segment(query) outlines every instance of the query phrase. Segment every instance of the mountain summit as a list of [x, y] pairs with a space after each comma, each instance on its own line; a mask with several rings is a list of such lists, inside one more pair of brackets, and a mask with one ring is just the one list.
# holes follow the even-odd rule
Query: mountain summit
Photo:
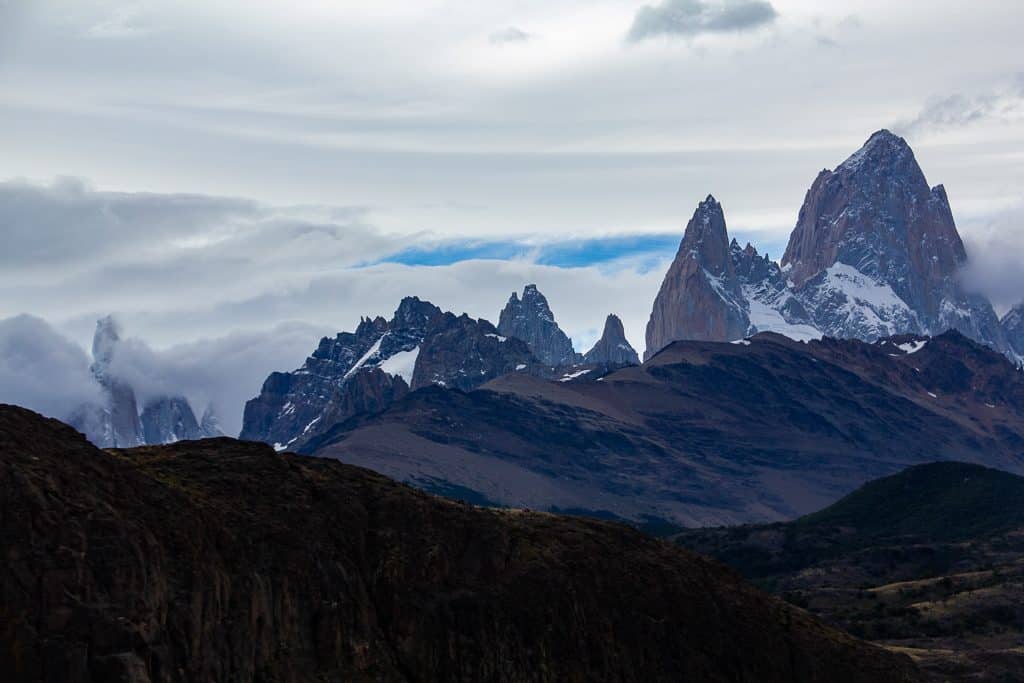
[[607, 364], [611, 365], [626, 364], [639, 364], [639, 358], [637, 353], [629, 343], [625, 336], [624, 328], [621, 320], [615, 314], [610, 314], [607, 318], [602, 336], [592, 349], [584, 355], [583, 362], [589, 364]]
[[705, 340], [725, 340], [742, 338], [749, 332], [750, 320], [731, 255], [726, 224], [722, 205], [710, 194], [697, 208], [686, 228], [676, 256], [666, 275], [656, 298], [646, 330], [646, 360], [671, 342], [682, 339]]
[[390, 321], [380, 316], [362, 319], [355, 332], [340, 332], [333, 338], [324, 337], [303, 366], [291, 372], [272, 372], [265, 381], [258, 396], [246, 402], [241, 438], [268, 442], [280, 450], [297, 448], [324, 430], [355, 415], [378, 412], [415, 389], [435, 385], [467, 391], [503, 374], [531, 370], [539, 364], [524, 342], [516, 338], [502, 336], [490, 322], [445, 312], [431, 303], [415, 297], [403, 298]]
[[559, 327], [544, 295], [540, 292], [535, 284], [527, 284], [524, 289], [521, 300], [514, 291], [500, 315], [497, 330], [502, 335], [523, 340], [538, 359], [543, 363], [550, 366], [571, 366], [579, 360], [573, 348], [571, 340]]
[[1006, 353], [1009, 349], [1005, 333], [989, 301], [962, 288], [959, 275], [968, 258], [954, 221], [944, 187], [930, 187], [908, 143], [884, 129], [873, 134], [861, 148], [833, 170], [822, 170], [808, 191], [780, 266], [758, 255], [752, 247], [724, 249], [727, 237], [721, 206], [709, 196], [688, 224], [683, 242], [654, 303], [647, 335], [647, 359], [674, 339], [731, 341], [759, 331], [776, 331], [801, 340], [824, 335], [873, 341], [886, 336], [909, 333], [935, 336], [951, 328]]

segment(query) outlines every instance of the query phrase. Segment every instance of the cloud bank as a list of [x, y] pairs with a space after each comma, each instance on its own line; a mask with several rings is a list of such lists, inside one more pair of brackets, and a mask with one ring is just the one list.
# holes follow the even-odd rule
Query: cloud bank
[[83, 349], [56, 331], [42, 319], [27, 314], [0, 320], [0, 402], [21, 405], [51, 417], [65, 419], [79, 406], [101, 400], [100, 390], [89, 368], [90, 359]]
[[1024, 301], [1024, 269], [1022, 265], [1022, 248], [1024, 244], [1024, 204], [1019, 204], [999, 212], [979, 226], [975, 226], [965, 237], [965, 247], [968, 253], [969, 264], [964, 274], [968, 286], [988, 297], [999, 314], [1003, 315], [1012, 307]]

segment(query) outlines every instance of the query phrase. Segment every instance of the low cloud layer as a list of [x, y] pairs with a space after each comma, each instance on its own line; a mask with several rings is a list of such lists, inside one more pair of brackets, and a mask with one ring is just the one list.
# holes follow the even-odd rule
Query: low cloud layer
[[59, 333], [42, 319], [27, 314], [0, 320], [0, 402], [21, 405], [51, 417], [66, 419], [75, 409], [86, 403], [94, 403], [100, 400], [100, 391], [90, 370], [90, 359], [82, 348]]
[[969, 265], [964, 275], [969, 287], [987, 296], [992, 302], [997, 312], [1002, 315], [1015, 305], [1024, 302], [1024, 269], [1022, 265], [1022, 249], [1024, 245], [1024, 203], [999, 212], [981, 225], [974, 226], [964, 239], [969, 258]]
[[[318, 207], [271, 207], [245, 200], [208, 196], [101, 192], [76, 179], [64, 179], [49, 185], [16, 182], [0, 183], [0, 225], [5, 225], [7, 239], [0, 263], [0, 318], [28, 312], [42, 316], [87, 348], [96, 319], [114, 312], [129, 331], [161, 349], [200, 338], [217, 338], [234, 331], [263, 332], [281, 323], [301, 323], [332, 331], [354, 328], [360, 315], [389, 314], [403, 296], [436, 291], [440, 306], [493, 319], [510, 292], [540, 276], [567, 282], [576, 276], [620, 286], [626, 271], [635, 271], [635, 282], [646, 283], [646, 272], [674, 254], [678, 233], [546, 241], [530, 236], [500, 240], [389, 236], [367, 223], [365, 210]], [[569, 332], [585, 343], [590, 330], [610, 311], [597, 311], [585, 297], [567, 293], [565, 307], [577, 316], [564, 322]], [[632, 305], [645, 310], [653, 293], [638, 290]]]
[[[107, 374], [129, 383], [134, 388], [140, 410], [150, 399], [164, 396], [185, 396], [198, 418], [209, 405], [213, 407], [227, 433], [234, 435], [240, 430], [244, 402], [257, 394], [266, 376], [274, 370], [289, 370], [299, 366], [325, 331], [306, 325], [293, 324], [277, 326], [259, 333], [234, 333], [218, 338], [201, 340], [156, 351], [140, 338], [128, 337], [117, 344]], [[0, 320], [0, 402], [16, 404], [65, 421], [84, 405], [104, 405], [105, 397], [90, 368], [92, 360], [83, 348], [37, 317], [23, 315]]]
[[[109, 372], [135, 386], [140, 403], [160, 395], [184, 395], [198, 414], [212, 403], [229, 433], [238, 433], [245, 401], [256, 395], [269, 372], [299, 367], [321, 336], [355, 328], [361, 315], [390, 317], [403, 296], [417, 295], [451, 311], [494, 320], [510, 294], [535, 281], [548, 296], [560, 323], [583, 352], [596, 340], [606, 314], [614, 312], [624, 319], [631, 341], [639, 347], [650, 304], [679, 236], [653, 235], [544, 242], [535, 240], [469, 241], [389, 237], [364, 222], [363, 210], [316, 207], [268, 207], [249, 201], [218, 197], [100, 192], [75, 179], [64, 179], [46, 186], [22, 182], [0, 183], [0, 225], [9, 226], [0, 277], [0, 316], [7, 316], [0, 331], [2, 400], [18, 403], [63, 419], [82, 403], [99, 400], [87, 353], [97, 319], [113, 312], [125, 333]], [[46, 319], [18, 316], [26, 310]]]
[[264, 380], [273, 371], [287, 371], [298, 367], [327, 330], [301, 324], [277, 325], [263, 332], [233, 333], [217, 338], [201, 340], [156, 351], [141, 339], [129, 337], [120, 343], [110, 368], [110, 374], [127, 382], [135, 388], [140, 407], [149, 400], [162, 396], [185, 396], [198, 418], [208, 406], [212, 406], [225, 432], [231, 435], [238, 435], [245, 401], [257, 395]]
[[772, 4], [762, 0], [662, 0], [661, 4], [643, 6], [637, 12], [627, 37], [629, 41], [635, 42], [658, 36], [676, 36], [691, 37], [704, 33], [718, 33], [751, 30], [770, 23], [776, 19], [777, 13]]

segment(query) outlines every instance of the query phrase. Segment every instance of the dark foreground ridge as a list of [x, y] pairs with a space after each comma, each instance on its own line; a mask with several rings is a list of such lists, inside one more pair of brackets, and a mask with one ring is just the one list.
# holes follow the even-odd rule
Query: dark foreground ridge
[[0, 564], [0, 679], [23, 681], [605, 681], [918, 681], [909, 659], [857, 640], [753, 588], [723, 566], [616, 524], [536, 513], [486, 510], [426, 495], [362, 469], [327, 460], [275, 454], [268, 446], [223, 438], [119, 451], [99, 451], [69, 427], [19, 408], [0, 405], [0, 532], [5, 542]]

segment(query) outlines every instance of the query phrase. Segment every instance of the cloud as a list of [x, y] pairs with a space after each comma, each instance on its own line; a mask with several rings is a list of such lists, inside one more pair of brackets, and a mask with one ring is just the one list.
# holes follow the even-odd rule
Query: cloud
[[1024, 271], [1021, 267], [1021, 255], [1024, 251], [1024, 203], [1000, 211], [980, 225], [971, 226], [963, 235], [969, 259], [964, 275], [967, 284], [970, 288], [987, 296], [1000, 316], [1024, 299]]
[[129, 5], [121, 7], [116, 7], [109, 14], [90, 26], [85, 32], [86, 36], [97, 39], [120, 39], [137, 37], [149, 33], [151, 29], [144, 23], [142, 7], [138, 5]]
[[100, 390], [89, 368], [90, 359], [82, 348], [61, 335], [42, 319], [27, 315], [0, 320], [0, 402], [17, 404], [58, 419], [65, 419], [82, 404], [98, 402], [101, 397]]
[[772, 4], [763, 0], [662, 0], [661, 4], [655, 6], [647, 5], [640, 8], [637, 12], [627, 37], [628, 41], [635, 42], [659, 36], [681, 36], [690, 37], [705, 33], [715, 33], [751, 30], [774, 21], [778, 14]]
[[490, 44], [522, 43], [530, 40], [534, 37], [529, 33], [519, 28], [510, 26], [494, 32], [490, 34], [489, 38]]
[[135, 390], [141, 408], [150, 399], [162, 396], [184, 396], [200, 418], [207, 406], [212, 406], [226, 434], [235, 435], [240, 431], [244, 401], [257, 395], [266, 377], [273, 371], [288, 371], [300, 366], [307, 355], [314, 350], [318, 339], [332, 331], [308, 325], [292, 323], [278, 325], [261, 332], [232, 333], [218, 338], [204, 339], [156, 351], [141, 339], [130, 336], [119, 343], [109, 370], [110, 374], [128, 382]]
[[[221, 302], [245, 299], [264, 291], [302, 288], [310, 279], [335, 270], [378, 260], [407, 246], [407, 239], [389, 236], [363, 222], [363, 211], [354, 207], [346, 210], [312, 207], [268, 207], [252, 201], [199, 195], [101, 192], [91, 188], [81, 180], [65, 178], [45, 186], [19, 181], [0, 183], [0, 218], [5, 244], [0, 253], [0, 317], [30, 310], [58, 320], [84, 315], [94, 318], [111, 310], [126, 315], [138, 310], [171, 315], [182, 310], [209, 308]], [[165, 344], [195, 338], [191, 335], [163, 340]], [[232, 329], [229, 320], [217, 333]], [[266, 321], [263, 329], [279, 321]]]
[[[260, 332], [228, 334], [219, 338], [203, 339], [157, 351], [137, 337], [128, 337], [117, 343], [107, 373], [128, 383], [134, 388], [140, 410], [149, 399], [164, 396], [184, 396], [199, 418], [208, 406], [213, 406], [226, 433], [237, 434], [241, 426], [242, 411], [246, 400], [258, 394], [263, 382], [272, 371], [293, 369], [301, 364], [327, 329], [294, 323], [278, 325]], [[92, 360], [82, 347], [58, 332], [45, 321], [34, 316], [21, 315], [0, 320], [0, 402], [16, 404], [65, 421], [84, 404], [103, 404], [105, 397], [90, 368]]]
[[957, 93], [942, 97], [936, 97], [929, 100], [915, 118], [895, 125], [894, 128], [904, 135], [927, 133], [966, 127], [984, 121], [1011, 121], [1020, 120], [1024, 114], [1024, 74], [1018, 74], [1009, 84], [989, 92], [971, 95]]

